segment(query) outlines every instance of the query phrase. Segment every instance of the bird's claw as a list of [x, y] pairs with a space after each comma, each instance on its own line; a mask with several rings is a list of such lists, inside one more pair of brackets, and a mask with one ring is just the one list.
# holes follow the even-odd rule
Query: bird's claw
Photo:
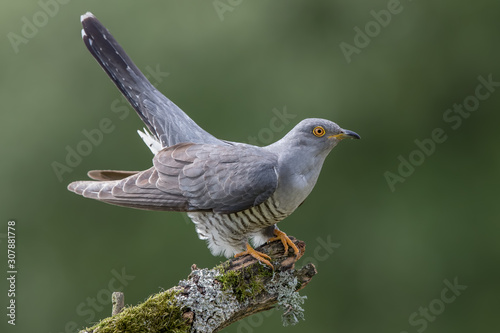
[[300, 252], [298, 248], [286, 234], [278, 229], [274, 229], [273, 233], [274, 233], [275, 237], [268, 239], [268, 243], [276, 240], [280, 240], [282, 243], [285, 249], [285, 255], [287, 255], [289, 246], [294, 250], [294, 253], [297, 258]]
[[270, 263], [271, 257], [261, 252], [254, 250], [247, 242], [246, 246], [246, 250], [242, 252], [235, 254], [234, 258], [238, 257], [243, 256], [248, 254], [249, 255], [256, 259], [260, 262], [265, 264], [269, 266], [274, 270], [274, 266]]

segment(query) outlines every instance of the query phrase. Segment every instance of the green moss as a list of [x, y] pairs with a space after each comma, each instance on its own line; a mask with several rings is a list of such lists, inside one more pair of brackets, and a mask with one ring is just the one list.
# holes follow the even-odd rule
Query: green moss
[[230, 265], [230, 260], [224, 262], [220, 262], [220, 264], [213, 268], [216, 270], [220, 272], [225, 272], [229, 269]]
[[266, 278], [272, 276], [272, 272], [268, 269], [259, 265], [255, 265], [246, 268], [241, 271], [227, 271], [221, 267], [218, 267], [221, 275], [216, 278], [221, 284], [221, 289], [225, 291], [230, 290], [239, 302], [243, 302], [247, 299], [253, 297], [264, 289], [264, 282]]
[[[143, 303], [137, 306], [124, 308], [122, 312], [112, 317], [107, 318], [92, 327], [87, 329], [87, 331], [103, 333], [108, 333], [125, 332], [130, 333], [150, 331], [179, 333], [190, 332], [191, 327], [182, 316], [183, 312], [175, 299], [176, 291], [169, 290], [153, 296], [152, 296]], [[157, 316], [160, 312], [163, 316]]]

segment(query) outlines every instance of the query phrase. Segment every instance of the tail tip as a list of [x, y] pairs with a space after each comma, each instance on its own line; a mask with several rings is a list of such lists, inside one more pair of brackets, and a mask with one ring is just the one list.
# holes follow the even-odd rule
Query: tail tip
[[81, 22], [86, 21], [84, 20], [95, 18], [95, 16], [89, 11], [87, 12], [80, 17]]
[[78, 184], [76, 183], [78, 182], [73, 182], [69, 184], [68, 183], [67, 190], [68, 190], [72, 192], [75, 192], [75, 189]]

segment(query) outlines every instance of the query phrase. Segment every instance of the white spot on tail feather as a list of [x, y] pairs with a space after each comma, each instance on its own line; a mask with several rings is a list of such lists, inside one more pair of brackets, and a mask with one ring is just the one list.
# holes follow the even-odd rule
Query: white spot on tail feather
[[80, 21], [84, 21], [86, 19], [91, 18], [95, 18], [95, 16], [90, 12], [86, 12], [85, 14], [81, 15], [80, 19], [82, 20]]

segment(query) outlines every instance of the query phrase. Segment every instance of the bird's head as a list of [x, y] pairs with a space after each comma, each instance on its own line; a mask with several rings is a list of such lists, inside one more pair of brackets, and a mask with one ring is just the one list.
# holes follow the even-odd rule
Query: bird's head
[[290, 142], [293, 147], [299, 147], [302, 149], [307, 149], [318, 154], [328, 154], [337, 143], [346, 138], [356, 139], [360, 139], [360, 136], [356, 133], [349, 130], [343, 129], [333, 122], [325, 119], [315, 118], [309, 118], [303, 120], [292, 129], [283, 139]]

